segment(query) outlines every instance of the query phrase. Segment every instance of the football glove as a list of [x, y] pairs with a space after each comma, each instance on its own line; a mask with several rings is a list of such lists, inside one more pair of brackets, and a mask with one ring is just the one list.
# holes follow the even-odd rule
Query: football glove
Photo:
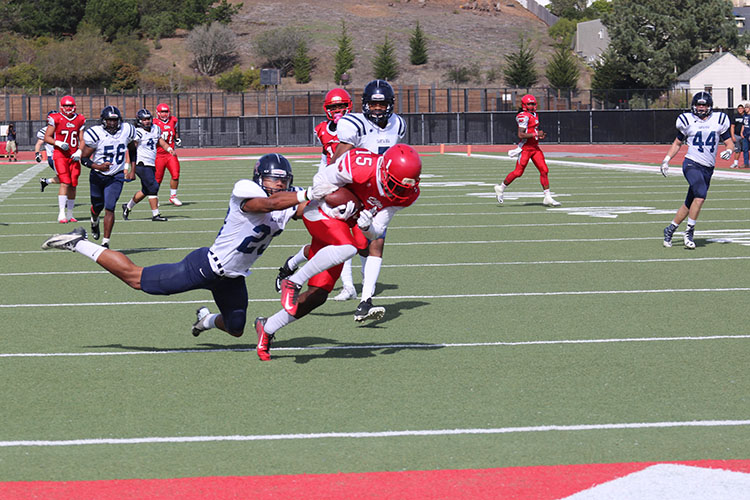
[[36, 152], [35, 155], [35, 160], [38, 164], [39, 163], [42, 161], [42, 156], [41, 152]]
[[665, 177], [667, 177], [667, 174], [669, 169], [669, 165], [667, 161], [663, 161], [660, 167], [661, 174]]
[[76, 150], [71, 156], [71, 159], [75, 161], [80, 161], [81, 157], [82, 151], [81, 149]]
[[62, 141], [56, 140], [55, 143], [55, 145], [63, 151], [68, 151], [70, 147], [68, 143]]
[[729, 160], [730, 159], [732, 154], [732, 150], [728, 149], [725, 150], [720, 153], [720, 155], [721, 159], [725, 160]]
[[370, 227], [372, 223], [374, 216], [369, 210], [362, 210], [359, 215], [357, 222], [358, 227], [363, 231], [367, 231]]
[[175, 144], [177, 147], [181, 147], [181, 140], [180, 138], [176, 138], [175, 140]]
[[325, 182], [316, 184], [308, 188], [307, 198], [311, 200], [319, 200], [338, 189], [338, 186]]
[[332, 208], [332, 213], [335, 218], [342, 220], [347, 220], [353, 215], [357, 208], [354, 202], [350, 200], [345, 204], [340, 205]]

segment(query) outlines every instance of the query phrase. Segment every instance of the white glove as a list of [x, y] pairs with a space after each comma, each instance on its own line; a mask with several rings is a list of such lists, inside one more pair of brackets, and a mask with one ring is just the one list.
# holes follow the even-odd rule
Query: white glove
[[362, 210], [359, 215], [357, 222], [358, 227], [363, 231], [367, 231], [370, 227], [372, 223], [374, 216], [369, 210]]
[[669, 165], [667, 161], [663, 161], [660, 167], [661, 174], [665, 177], [667, 177], [667, 174], [669, 169]]
[[71, 155], [71, 159], [75, 161], [80, 161], [82, 151], [83, 150], [79, 149]]
[[56, 140], [55, 143], [55, 145], [63, 151], [68, 151], [70, 147], [68, 143], [62, 141]]
[[177, 147], [181, 147], [181, 140], [180, 138], [176, 138], [175, 140], [175, 144]]
[[720, 155], [721, 159], [725, 160], [729, 160], [730, 159], [732, 154], [732, 150], [728, 149], [727, 149], [720, 153]]
[[332, 208], [331, 212], [334, 217], [340, 220], [348, 220], [353, 214], [356, 210], [356, 206], [353, 201], [349, 201], [346, 203]]
[[511, 158], [515, 158], [522, 152], [522, 148], [518, 147], [508, 151], [508, 156]]
[[315, 184], [308, 189], [307, 198], [311, 200], [319, 200], [332, 193], [338, 189], [338, 186], [326, 182], [322, 182], [324, 183]]

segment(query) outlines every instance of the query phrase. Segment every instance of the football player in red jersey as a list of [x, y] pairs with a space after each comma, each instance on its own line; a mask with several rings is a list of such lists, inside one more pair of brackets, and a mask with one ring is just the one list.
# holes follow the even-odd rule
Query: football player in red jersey
[[[354, 222], [354, 216], [347, 205], [332, 208], [321, 202], [312, 202], [304, 209], [303, 220], [312, 238], [309, 261], [281, 283], [283, 308], [269, 318], [257, 318], [255, 324], [258, 336], [257, 353], [262, 361], [270, 360], [269, 349], [275, 333], [288, 324], [306, 315], [324, 303], [339, 277], [344, 262], [369, 245], [367, 239], [372, 240], [383, 235], [396, 212], [413, 204], [420, 194], [419, 185], [421, 170], [421, 159], [415, 149], [405, 144], [396, 144], [381, 155], [362, 149], [350, 149], [335, 163], [316, 175], [312, 185], [319, 187], [329, 185], [346, 187], [362, 202], [363, 208]], [[356, 322], [381, 319], [386, 311], [383, 307], [374, 307], [371, 298], [361, 303], [354, 316]], [[300, 294], [302, 284], [308, 282], [308, 290]]]
[[[157, 146], [156, 165], [156, 181], [161, 185], [163, 179], [165, 174], [165, 168], [171, 174], [169, 202], [177, 206], [181, 206], [182, 202], [177, 198], [177, 191], [179, 183], [180, 165], [179, 160], [176, 154], [170, 153], [159, 145]], [[181, 142], [177, 128], [177, 118], [171, 114], [169, 105], [162, 103], [157, 105], [156, 112], [158, 121], [156, 123], [158, 127], [162, 130], [162, 137], [165, 141], [173, 150], [177, 147], [181, 146]]]
[[337, 123], [343, 116], [352, 111], [353, 105], [352, 99], [346, 90], [339, 88], [334, 88], [326, 94], [323, 107], [326, 114], [327, 120], [320, 123], [315, 127], [315, 133], [323, 148], [321, 159], [319, 166], [319, 171], [334, 162], [333, 157], [339, 142], [337, 134]]
[[76, 113], [76, 104], [73, 96], [64, 96], [60, 102], [60, 111], [49, 115], [47, 119], [48, 124], [45, 134], [44, 142], [54, 146], [53, 161], [60, 183], [58, 198], [59, 211], [58, 223], [77, 222], [73, 215], [73, 208], [75, 204], [76, 192], [81, 169], [79, 162], [81, 157], [82, 135], [85, 123], [85, 117]]
[[495, 190], [498, 203], [502, 204], [505, 189], [517, 178], [523, 175], [524, 171], [530, 159], [532, 161], [540, 173], [540, 180], [544, 193], [543, 204], [547, 206], [557, 206], [561, 204], [553, 199], [549, 190], [548, 169], [544, 155], [539, 146], [539, 141], [544, 139], [547, 135], [539, 127], [539, 120], [536, 113], [537, 107], [537, 102], [534, 96], [526, 93], [521, 100], [522, 111], [517, 114], [516, 119], [518, 126], [518, 137], [520, 141], [517, 148], [508, 153], [512, 155], [520, 153], [515, 169], [507, 175], [503, 183], [495, 186]]

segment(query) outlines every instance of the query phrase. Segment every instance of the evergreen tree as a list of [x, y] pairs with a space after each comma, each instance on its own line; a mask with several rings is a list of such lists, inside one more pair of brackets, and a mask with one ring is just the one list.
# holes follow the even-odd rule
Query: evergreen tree
[[375, 79], [392, 80], [397, 79], [399, 72], [399, 66], [395, 54], [395, 48], [386, 35], [383, 44], [375, 47], [376, 55], [373, 64], [373, 75]]
[[342, 82], [341, 76], [354, 66], [355, 56], [351, 37], [348, 36], [345, 23], [342, 19], [342, 30], [340, 38], [338, 40], [338, 49], [335, 58], [334, 81], [341, 86]]
[[535, 50], [531, 49], [525, 39], [521, 38], [516, 52], [509, 53], [505, 57], [506, 63], [503, 69], [505, 80], [508, 85], [521, 88], [530, 88], [538, 82], [538, 75], [534, 64]]
[[427, 47], [426, 38], [418, 21], [410, 39], [410, 60], [411, 64], [416, 66], [426, 64], [428, 61]]
[[302, 84], [311, 82], [311, 73], [313, 64], [308, 52], [307, 43], [303, 40], [298, 46], [295, 56], [292, 62], [295, 81]]
[[561, 46], [556, 51], [549, 62], [546, 68], [546, 75], [551, 87], [557, 90], [569, 90], [576, 91], [578, 87], [578, 81], [580, 73], [576, 60], [568, 48]]

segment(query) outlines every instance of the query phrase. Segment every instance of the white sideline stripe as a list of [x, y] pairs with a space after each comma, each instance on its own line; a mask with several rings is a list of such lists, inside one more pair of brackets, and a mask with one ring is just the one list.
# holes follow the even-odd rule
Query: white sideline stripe
[[[750, 255], [746, 256], [722, 257], [669, 258], [651, 259], [602, 259], [580, 260], [536, 261], [486, 262], [468, 263], [430, 263], [408, 264], [382, 264], [383, 268], [406, 268], [439, 267], [484, 266], [519, 265], [550, 265], [581, 264], [656, 263], [683, 262], [703, 262], [745, 260], [750, 259]], [[107, 271], [91, 271], [81, 270], [79, 271], [46, 271], [34, 272], [0, 273], [0, 277], [23, 276], [79, 275], [102, 274], [111, 274]], [[276, 266], [269, 267], [259, 266], [253, 267], [253, 271], [278, 270]], [[362, 266], [354, 264], [355, 268]]]
[[41, 164], [42, 163], [34, 165], [0, 185], [0, 202], [2, 202], [17, 191], [17, 190], [25, 185], [30, 179], [34, 177], [40, 172], [47, 167], [47, 163]]
[[[687, 337], [655, 337], [565, 340], [503, 342], [452, 343], [430, 344], [396, 344], [362, 345], [313, 346], [301, 347], [274, 347], [274, 352], [281, 351], [313, 351], [395, 349], [427, 349], [473, 347], [503, 347], [549, 345], [593, 344], [616, 343], [645, 342], [696, 341], [750, 339], [750, 334], [740, 334], [738, 335], [722, 335]], [[256, 348], [195, 348], [193, 349], [176, 349], [145, 351], [88, 352], [48, 353], [0, 353], [0, 358], [34, 358], [57, 357], [85, 357], [137, 355], [194, 354], [237, 352], [253, 352]]]
[[365, 438], [382, 438], [405, 437], [473, 435], [486, 434], [509, 434], [556, 431], [565, 432], [636, 429], [695, 427], [737, 427], [750, 425], [750, 420], [705, 420], [701, 421], [646, 422], [632, 423], [557, 425], [489, 428], [446, 429], [360, 432], [341, 432], [251, 435], [194, 436], [120, 438], [98, 438], [67, 440], [40, 440], [0, 441], [0, 447], [36, 447], [137, 444], [248, 441], [298, 440], [344, 438], [360, 439]]
[[[472, 294], [419, 295], [377, 296], [379, 300], [436, 299], [467, 298], [516, 297], [587, 295], [606, 295], [658, 293], [687, 293], [722, 292], [739, 292], [750, 291], [750, 287], [738, 287], [736, 288], [700, 288], [678, 289], [651, 289], [617, 290], [568, 291], [548, 292], [519, 292]], [[71, 307], [92, 306], [139, 305], [197, 304], [205, 303], [205, 299], [200, 300], [170, 301], [133, 301], [111, 302], [90, 302], [49, 304], [45, 303], [37, 304], [0, 304], [0, 309], [7, 308]], [[268, 299], [249, 299], [248, 303], [271, 302], [279, 302], [280, 298], [276, 297]]]

